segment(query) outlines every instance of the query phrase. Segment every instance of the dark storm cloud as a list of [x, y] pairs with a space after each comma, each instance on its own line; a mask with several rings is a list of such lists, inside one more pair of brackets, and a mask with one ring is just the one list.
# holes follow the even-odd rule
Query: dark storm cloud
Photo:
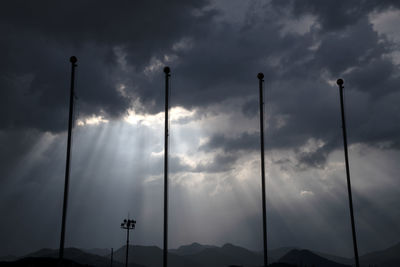
[[[0, 67], [1, 74], [0, 78], [1, 96], [5, 103], [1, 105], [2, 109], [2, 128], [14, 127], [35, 128], [47, 131], [59, 131], [65, 129], [67, 113], [70, 65], [68, 61], [69, 55], [76, 55], [78, 59], [77, 92], [81, 102], [81, 111], [83, 115], [102, 114], [113, 117], [121, 116], [131, 104], [130, 94], [123, 96], [116, 90], [119, 84], [129, 83], [127, 76], [133, 76], [135, 73], [127, 73], [121, 65], [119, 59], [124, 58], [140, 73], [151, 58], [170, 51], [172, 45], [186, 35], [199, 32], [214, 13], [203, 10], [208, 1], [199, 0], [197, 1], [149, 1], [145, 2], [127, 1], [119, 1], [112, 4], [105, 1], [74, 1], [66, 3], [57, 3], [53, 1], [42, 1], [38, 2], [20, 1], [10, 2], [2, 6], [0, 13], [0, 27], [2, 32], [0, 50], [5, 52]], [[146, 100], [145, 93], [152, 89], [146, 84], [138, 85], [136, 80], [129, 84], [134, 87], [146, 86], [143, 96], [136, 92], [137, 96]], [[117, 49], [122, 49], [124, 55], [118, 55]], [[128, 87], [127, 92], [132, 91], [132, 87]]]
[[[10, 51], [3, 62], [1, 82], [3, 98], [8, 100], [1, 108], [14, 116], [4, 117], [3, 127], [28, 127], [54, 131], [65, 129], [67, 110], [69, 67], [66, 54], [76, 54], [79, 58], [77, 94], [79, 98], [78, 105], [82, 115], [99, 114], [114, 117], [121, 116], [131, 104], [131, 100], [137, 99], [142, 103], [141, 112], [157, 112], [162, 110], [163, 95], [160, 89], [162, 78], [161, 68], [150, 79], [142, 73], [152, 58], [162, 60], [165, 54], [178, 57], [172, 68], [173, 105], [180, 105], [189, 108], [204, 106], [230, 98], [256, 95], [256, 73], [262, 71], [266, 74], [267, 104], [274, 107], [270, 115], [270, 121], [279, 115], [287, 116], [287, 126], [271, 130], [274, 147], [301, 146], [310, 137], [321, 138], [327, 143], [336, 142], [335, 128], [329, 125], [337, 112], [336, 103], [328, 103], [324, 93], [318, 90], [332, 90], [323, 76], [334, 79], [350, 68], [355, 70], [344, 75], [345, 79], [352, 82], [352, 89], [365, 91], [372, 96], [379, 94], [384, 96], [395, 91], [399, 83], [397, 78], [398, 68], [388, 59], [381, 59], [382, 55], [391, 51], [392, 45], [378, 36], [367, 19], [367, 15], [374, 10], [382, 10], [391, 6], [390, 2], [367, 1], [365, 5], [349, 1], [320, 3], [316, 1], [290, 1], [274, 2], [264, 7], [268, 17], [249, 12], [245, 23], [239, 28], [227, 23], [217, 23], [211, 19], [216, 11], [205, 11], [206, 2], [200, 1], [142, 4], [124, 2], [111, 6], [105, 3], [91, 2], [67, 4], [61, 7], [52, 2], [28, 3], [16, 1], [2, 11], [3, 51]], [[282, 27], [274, 8], [289, 7], [296, 16], [310, 13], [316, 15], [323, 28], [313, 28], [306, 34], [281, 34]], [[332, 18], [335, 9], [355, 12], [354, 20], [339, 20], [348, 27], [343, 27]], [[256, 101], [252, 101], [243, 106], [243, 113], [250, 117], [256, 115]], [[116, 90], [120, 84], [126, 85], [126, 96]], [[173, 45], [185, 39], [182, 49], [172, 49]], [[349, 15], [345, 12], [337, 12], [345, 17]], [[372, 103], [365, 103], [369, 109]], [[272, 57], [279, 63], [273, 63]]]
[[259, 135], [256, 133], [248, 133], [246, 132], [237, 137], [227, 137], [223, 135], [219, 134], [213, 136], [204, 144], [199, 147], [199, 149], [209, 152], [216, 149], [222, 149], [228, 152], [233, 152], [243, 150], [249, 150], [256, 149], [259, 139]]
[[[48, 42], [55, 42], [61, 44], [73, 44], [79, 46], [88, 42], [110, 46], [117, 45], [125, 45], [130, 46], [128, 55], [139, 66], [143, 64], [157, 51], [161, 51], [168, 48], [176, 39], [181, 37], [183, 33], [196, 29], [196, 24], [208, 19], [209, 13], [201, 10], [209, 3], [203, 0], [187, 1], [148, 1], [144, 2], [118, 1], [111, 4], [106, 1], [71, 1], [67, 3], [56, 3], [52, 1], [42, 1], [34, 3], [23, 1], [16, 1], [8, 3], [2, 10], [1, 17], [2, 24], [7, 28], [21, 33], [31, 33], [39, 37], [49, 38]], [[158, 44], [161, 39], [164, 45]], [[104, 60], [112, 61], [112, 57]]]
[[195, 172], [206, 173], [218, 173], [230, 171], [234, 166], [239, 157], [238, 155], [232, 154], [215, 154], [211, 161], [206, 163], [200, 163], [195, 167], [193, 171]]
[[339, 75], [351, 67], [363, 67], [367, 64], [376, 60], [379, 60], [383, 54], [388, 53], [393, 46], [386, 40], [382, 40], [374, 30], [367, 18], [359, 19], [358, 23], [351, 26], [339, 32], [323, 35], [321, 39], [322, 43], [315, 53], [315, 61], [311, 62], [318, 65], [315, 65], [326, 69], [333, 75]]
[[[268, 127], [266, 137], [268, 148], [294, 148], [297, 152], [299, 167], [323, 167], [327, 157], [331, 151], [342, 146], [341, 137], [338, 86], [329, 84], [327, 79], [334, 81], [341, 76], [345, 79], [346, 103], [350, 143], [362, 142], [380, 147], [382, 142], [389, 143], [389, 147], [398, 147], [399, 118], [398, 109], [394, 103], [400, 101], [398, 90], [400, 86], [399, 69], [388, 56], [397, 47], [384, 36], [377, 34], [367, 16], [373, 11], [381, 11], [397, 4], [386, 2], [369, 2], [369, 7], [365, 9], [361, 3], [353, 1], [340, 2], [333, 8], [348, 9], [360, 15], [352, 20], [342, 20], [346, 27], [337, 24], [337, 27], [331, 27], [334, 12], [326, 12], [333, 3], [306, 1], [294, 1], [293, 11], [298, 17], [310, 13], [317, 16], [317, 22], [322, 23], [323, 28], [313, 27], [305, 34], [288, 34], [278, 37], [271, 33], [273, 26], [263, 27], [268, 20], [258, 21], [252, 25], [252, 31], [245, 33], [246, 38], [256, 32], [266, 34], [272, 39], [266, 38], [260, 47], [270, 44], [264, 55], [255, 43], [250, 48], [251, 54], [262, 55], [263, 62], [251, 61], [251, 56], [245, 58], [250, 60], [241, 62], [245, 66], [257, 66], [262, 70], [267, 70], [268, 75], [265, 79], [265, 96]], [[203, 145], [202, 149], [223, 148], [227, 151], [238, 149], [257, 149], [257, 139], [246, 134], [236, 137], [227, 137], [223, 134], [217, 134], [211, 138], [207, 144]], [[250, 118], [258, 115], [258, 100], [252, 99], [242, 105], [243, 114]], [[310, 138], [324, 141], [322, 147], [313, 152], [302, 152], [298, 149], [306, 144]], [[239, 86], [229, 88], [229, 95], [239, 95], [244, 92], [255, 95], [257, 82], [248, 80], [253, 83], [252, 94], [249, 85], [241, 91]], [[276, 56], [279, 63], [273, 68], [267, 58], [272, 55]], [[272, 7], [289, 5], [289, 2], [273, 2]], [[340, 13], [343, 17], [348, 15]]]
[[329, 152], [331, 152], [331, 149], [329, 149], [325, 146], [324, 146], [320, 148], [319, 148], [314, 151], [307, 152], [301, 151], [297, 151], [296, 155], [298, 162], [295, 166], [297, 169], [301, 170], [305, 170], [311, 167], [314, 168], [323, 168], [325, 165]]
[[[308, 151], [302, 151], [299, 147], [306, 144], [309, 139], [305, 136], [296, 140], [280, 143], [280, 137], [274, 137], [274, 140], [279, 142], [267, 141], [266, 150], [273, 149], [277, 149], [290, 148], [294, 149], [297, 162], [292, 162], [288, 159], [282, 159], [275, 161], [275, 163], [284, 165], [290, 163], [289, 165], [299, 170], [305, 170], [311, 167], [314, 168], [323, 168], [326, 162], [328, 156], [331, 151], [337, 147], [331, 143], [324, 144], [314, 150]], [[243, 152], [259, 151], [260, 138], [259, 133], [244, 133], [236, 137], [227, 137], [223, 135], [213, 135], [206, 143], [199, 147], [199, 149], [208, 152], [217, 150], [221, 150], [231, 157], [235, 155], [235, 162], [239, 157], [238, 153]], [[220, 166], [225, 166], [222, 164], [217, 164]], [[233, 161], [231, 158], [229, 162]]]
[[338, 30], [346, 27], [350, 25], [355, 24], [358, 20], [363, 18], [370, 13], [374, 11], [380, 11], [387, 8], [394, 7], [399, 8], [400, 6], [399, 2], [395, 0], [386, 0], [382, 1], [378, 0], [363, 0], [359, 1], [333, 0], [324, 1], [312, 0], [304, 0], [300, 1], [288, 0], [272, 0], [271, 3], [275, 8], [285, 10], [289, 9], [293, 15], [298, 16], [309, 14], [316, 15], [320, 24], [322, 25], [323, 29], [328, 31], [333, 30]]
[[[169, 173], [174, 174], [184, 172], [190, 172], [192, 169], [192, 167], [186, 164], [183, 160], [183, 159], [178, 156], [172, 155], [170, 155], [168, 159], [168, 167]], [[163, 155], [161, 156], [157, 156], [152, 163], [152, 164], [151, 173], [153, 175], [162, 175], [164, 172], [164, 157]]]

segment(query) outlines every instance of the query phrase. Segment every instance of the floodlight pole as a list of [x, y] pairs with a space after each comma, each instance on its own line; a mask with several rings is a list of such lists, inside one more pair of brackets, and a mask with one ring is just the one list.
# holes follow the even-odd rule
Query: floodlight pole
[[268, 263], [267, 242], [267, 238], [266, 205], [265, 182], [265, 173], [264, 150], [264, 117], [263, 104], [264, 106], [263, 99], [263, 81], [264, 76], [263, 73], [258, 73], [257, 77], [259, 80], [259, 95], [260, 129], [260, 140], [261, 162], [261, 171], [262, 193], [262, 199], [263, 221], [263, 237], [264, 259], [264, 267], [267, 267]]
[[111, 248], [111, 253], [110, 266], [111, 267], [113, 266], [113, 248]]
[[351, 222], [353, 245], [355, 257], [356, 267], [359, 267], [359, 260], [356, 235], [353, 209], [352, 196], [350, 177], [349, 165], [348, 154], [347, 135], [346, 130], [345, 114], [344, 109], [343, 93], [344, 85], [343, 87], [344, 81], [341, 79], [337, 79], [337, 83], [339, 87], [340, 96], [341, 112], [342, 125], [343, 139], [344, 149], [345, 161], [347, 181], [348, 195], [350, 212]]
[[163, 267], [168, 267], [168, 134], [169, 136], [168, 129], [168, 125], [169, 119], [168, 121], [169, 101], [169, 85], [170, 69], [167, 65], [164, 69], [165, 77], [165, 131], [164, 142], [165, 140], [164, 149], [164, 228], [163, 251]]
[[128, 217], [128, 221], [126, 218], [121, 224], [121, 228], [127, 230], [127, 238], [126, 253], [125, 266], [128, 267], [128, 263], [129, 247], [129, 231], [135, 229], [136, 220], [130, 220]]
[[129, 228], [125, 228], [127, 229], [127, 238], [126, 253], [126, 267], [128, 266], [128, 262], [129, 248]]
[[69, 114], [67, 145], [66, 165], [65, 174], [64, 196], [63, 203], [62, 222], [61, 233], [60, 244], [59, 255], [59, 259], [62, 260], [64, 252], [65, 233], [66, 221], [67, 211], [68, 197], [69, 185], [70, 165], [71, 143], [72, 128], [73, 122], [73, 116], [74, 94], [74, 89], [75, 69], [77, 66], [76, 61], [77, 63], [77, 59], [74, 55], [70, 57], [71, 67], [71, 76], [70, 91]]

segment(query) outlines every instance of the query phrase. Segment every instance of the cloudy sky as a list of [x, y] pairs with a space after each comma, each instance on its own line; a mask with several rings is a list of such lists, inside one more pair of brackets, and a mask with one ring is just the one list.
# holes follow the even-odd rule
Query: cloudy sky
[[258, 72], [265, 73], [265, 100], [268, 240], [270, 247], [297, 246], [352, 257], [352, 244], [344, 163], [337, 78], [345, 79], [345, 98], [356, 227], [360, 253], [385, 248], [399, 242], [400, 230], [400, 109], [400, 5], [399, 1], [357, 0], [297, 0], [245, 1], [240, 0], [102, 1], [8, 1], [0, 6], [0, 19], [2, 59], [0, 65], [0, 215], [0, 255], [13, 254], [20, 255], [45, 247], [57, 248], [59, 244], [65, 166], [70, 68], [69, 57], [75, 55], [78, 59], [69, 205], [65, 246], [88, 248], [118, 248], [124, 244], [125, 234], [119, 227], [121, 221], [129, 215], [138, 221], [133, 234], [133, 244], [162, 246], [164, 95], [164, 65], [171, 66], [170, 153], [170, 213], [169, 244], [171, 248], [194, 242], [219, 245], [229, 242], [256, 250], [262, 250], [261, 184], [259, 151]]

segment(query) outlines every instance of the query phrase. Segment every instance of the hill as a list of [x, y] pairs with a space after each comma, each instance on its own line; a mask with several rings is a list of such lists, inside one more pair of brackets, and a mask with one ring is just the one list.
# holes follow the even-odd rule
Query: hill
[[[262, 252], [254, 252], [244, 248], [230, 244], [226, 244], [221, 247], [192, 243], [170, 251], [168, 256], [169, 266], [174, 267], [216, 267], [239, 266], [263, 266], [263, 257]], [[349, 267], [354, 263], [354, 259], [350, 259], [328, 254], [306, 250], [295, 249], [292, 247], [284, 247], [268, 251], [270, 267], [289, 266], [303, 266], [342, 267]], [[110, 266], [110, 254], [108, 249], [99, 249], [83, 250], [75, 248], [66, 248], [64, 253], [67, 266], [96, 266], [103, 267]], [[5, 266], [55, 266], [53, 264], [58, 261], [58, 250], [52, 249], [42, 249], [28, 255], [22, 259], [18, 259], [15, 257], [2, 257], [0, 260], [0, 267]], [[129, 267], [157, 267], [162, 266], [163, 251], [159, 247], [153, 246], [129, 246]], [[360, 257], [361, 266], [392, 267], [400, 267], [400, 243], [395, 245], [386, 249], [365, 254]], [[113, 267], [125, 267], [125, 259], [126, 245], [114, 252], [114, 260]], [[107, 255], [105, 257], [94, 254]]]
[[96, 255], [104, 257], [109, 257], [110, 253], [111, 253], [111, 249], [104, 249], [98, 248], [95, 248], [91, 249], [82, 249], [83, 251], [87, 253]]
[[15, 261], [19, 259], [17, 256], [11, 255], [8, 255], [0, 257], [0, 262]]
[[399, 267], [400, 265], [400, 243], [397, 244], [384, 250], [368, 253], [360, 257], [360, 261], [361, 265], [365, 265], [366, 266], [370, 265], [382, 267]]
[[[163, 251], [159, 247], [153, 246], [133, 246], [129, 245], [129, 263], [133, 263], [141, 265], [148, 267], [157, 267], [162, 266], [163, 255]], [[169, 266], [180, 267], [190, 266], [193, 267], [202, 267], [192, 260], [172, 253], [168, 253], [168, 258]], [[114, 260], [122, 263], [125, 262], [126, 246], [121, 247], [121, 248], [114, 252]]]
[[[64, 251], [64, 258], [71, 260], [77, 263], [93, 266], [104, 267], [110, 267], [110, 259], [108, 258], [88, 253], [76, 248], [66, 248]], [[38, 251], [27, 255], [25, 258], [38, 258], [36, 257], [45, 258], [58, 258], [58, 250], [54, 249], [42, 249]], [[125, 266], [122, 263], [114, 262], [113, 267], [121, 267]], [[144, 266], [134, 264], [130, 264], [131, 267], [142, 267]]]
[[313, 266], [334, 267], [350, 267], [350, 265], [346, 265], [335, 262], [324, 258], [315, 254], [308, 250], [302, 250], [294, 249], [289, 252], [280, 259], [279, 258], [279, 262], [285, 263], [302, 266], [306, 265]]
[[342, 257], [326, 253], [315, 251], [311, 251], [314, 253], [322, 257], [335, 262], [347, 265], [351, 265], [355, 264], [354, 258], [350, 258]]
[[198, 253], [208, 248], [219, 248], [216, 246], [206, 245], [202, 245], [198, 243], [195, 242], [189, 245], [185, 245], [181, 246], [177, 249], [173, 249], [169, 250], [169, 252], [182, 256], [190, 255]]
[[273, 264], [269, 264], [268, 267], [296, 267], [298, 266], [290, 264], [284, 263], [271, 263]]
[[207, 248], [198, 253], [191, 255], [184, 256], [187, 258], [197, 263], [202, 266], [213, 267], [219, 267], [232, 265], [247, 266], [253, 266], [262, 265], [263, 261], [263, 256], [249, 250], [230, 244], [226, 244], [222, 247]]
[[12, 267], [16, 266], [21, 267], [52, 267], [56, 266], [65, 267], [78, 267], [89, 266], [91, 265], [86, 265], [80, 264], [68, 259], [62, 261], [61, 265], [59, 261], [59, 260], [55, 258], [39, 257], [28, 257], [16, 261], [10, 262], [0, 262], [0, 267]]
[[[296, 247], [282, 247], [280, 248], [268, 250], [268, 262], [271, 263], [277, 262], [277, 261], [289, 252], [294, 249], [299, 249]], [[263, 254], [263, 251], [261, 251], [260, 254]]]

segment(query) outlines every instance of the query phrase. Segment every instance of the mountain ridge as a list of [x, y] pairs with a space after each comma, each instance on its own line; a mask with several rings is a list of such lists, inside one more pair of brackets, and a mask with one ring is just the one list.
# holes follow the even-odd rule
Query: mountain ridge
[[313, 266], [334, 267], [351, 267], [350, 265], [346, 265], [329, 260], [318, 255], [314, 253], [309, 250], [303, 250], [293, 249], [281, 258], [280, 258], [278, 262], [286, 263], [291, 264], [298, 266], [309, 265]]
[[360, 263], [363, 265], [373, 265], [389, 267], [396, 267], [400, 266], [400, 242], [399, 242], [394, 245], [382, 250], [371, 252], [365, 254], [360, 257]]
[[[176, 249], [171, 249], [168, 254], [170, 267], [183, 267], [187, 266], [196, 267], [226, 267], [231, 265], [238, 266], [261, 266], [263, 263], [263, 256], [262, 252], [257, 252], [229, 243], [220, 246], [204, 245], [194, 242], [192, 244], [181, 246]], [[339, 267], [350, 266], [354, 264], [354, 259], [346, 258], [324, 253], [292, 247], [284, 247], [268, 250], [269, 262], [272, 266], [287, 266], [297, 264], [303, 264], [328, 267]], [[142, 246], [136, 245], [129, 247], [129, 267], [157, 267], [162, 266], [162, 257], [163, 253], [162, 249], [156, 246]], [[69, 259], [80, 264], [103, 267], [110, 266], [110, 253], [105, 256], [96, 255], [96, 253], [103, 254], [111, 250], [105, 249], [88, 249], [66, 248], [64, 254], [66, 259]], [[368, 253], [361, 256], [360, 259], [361, 266], [367, 266], [372, 265], [382, 267], [396, 267], [400, 266], [400, 242], [395, 245], [385, 249]], [[43, 258], [58, 258], [58, 249], [43, 248], [35, 252], [27, 254], [25, 257], [17, 259], [14, 258], [1, 260], [2, 264], [15, 262], [24, 258], [40, 257]], [[116, 251], [114, 251], [114, 267], [123, 267], [125, 262], [125, 256], [126, 246], [122, 246]], [[95, 253], [88, 253], [91, 251]]]

